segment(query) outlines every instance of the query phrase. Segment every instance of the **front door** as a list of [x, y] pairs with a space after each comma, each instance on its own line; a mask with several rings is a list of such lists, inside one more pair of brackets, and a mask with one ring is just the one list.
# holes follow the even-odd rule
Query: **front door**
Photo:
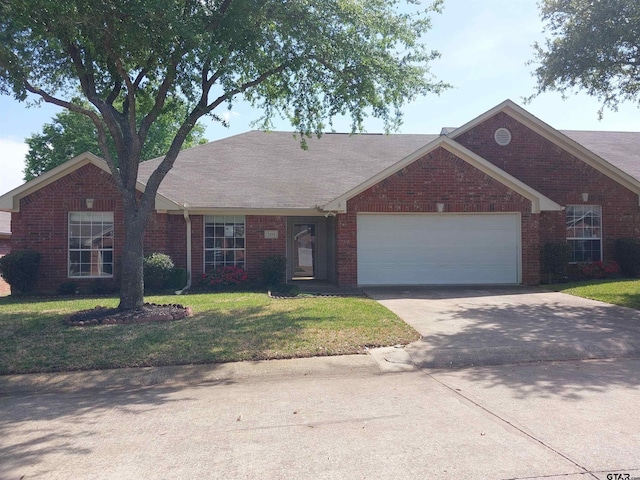
[[292, 251], [293, 257], [293, 279], [311, 279], [316, 278], [316, 223], [293, 223], [293, 247]]

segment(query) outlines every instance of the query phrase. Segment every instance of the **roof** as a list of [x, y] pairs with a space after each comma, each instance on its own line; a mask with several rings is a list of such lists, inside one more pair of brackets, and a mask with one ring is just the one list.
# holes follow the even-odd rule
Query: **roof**
[[588, 131], [561, 130], [562, 133], [634, 178], [640, 181], [640, 132], [622, 132]]
[[11, 234], [11, 213], [7, 212], [0, 212], [0, 236], [7, 236]]
[[[367, 134], [355, 135], [326, 133], [319, 139], [315, 137], [307, 139], [308, 150], [301, 149], [300, 138], [289, 132], [274, 132], [252, 131], [182, 151], [158, 190], [166, 197], [181, 205], [188, 204], [190, 209], [204, 208], [273, 209], [308, 209], [323, 205], [348, 191], [437, 138], [439, 135], [395, 135]], [[154, 159], [140, 164], [139, 178], [144, 184], [161, 159]]]
[[[456, 137], [499, 112], [504, 112], [626, 187], [640, 194], [640, 133], [567, 131], [555, 130], [510, 100], [505, 101], [458, 128], [444, 128], [441, 135], [431, 134], [362, 134], [356, 135], [329, 133], [307, 139], [308, 149], [301, 149], [300, 138], [291, 132], [274, 132], [252, 131], [181, 151], [171, 169], [161, 184], [155, 201], [158, 211], [179, 211], [186, 208], [191, 211], [256, 211], [264, 214], [285, 210], [292, 215], [326, 211], [341, 211], [347, 199], [373, 181], [377, 181], [433, 148], [444, 145], [463, 155], [465, 159], [532, 200], [533, 208], [554, 209], [556, 205], [538, 192], [533, 191], [494, 166], [484, 165], [485, 161], [455, 142]], [[18, 211], [21, 198], [87, 164], [92, 164], [108, 172], [106, 162], [86, 152], [0, 197], [0, 210]], [[143, 191], [148, 178], [160, 162], [160, 158], [141, 163], [139, 167], [138, 190]]]

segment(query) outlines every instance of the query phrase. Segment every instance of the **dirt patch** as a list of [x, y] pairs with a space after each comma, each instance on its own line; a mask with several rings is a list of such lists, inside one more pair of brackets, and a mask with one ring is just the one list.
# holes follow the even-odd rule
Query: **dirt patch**
[[70, 325], [79, 326], [86, 326], [116, 324], [123, 324], [140, 323], [157, 322], [179, 320], [193, 315], [191, 307], [187, 307], [177, 304], [170, 304], [162, 305], [145, 303], [140, 310], [122, 311], [115, 308], [110, 308], [99, 306], [89, 310], [85, 310], [72, 314], [66, 318], [66, 323]]

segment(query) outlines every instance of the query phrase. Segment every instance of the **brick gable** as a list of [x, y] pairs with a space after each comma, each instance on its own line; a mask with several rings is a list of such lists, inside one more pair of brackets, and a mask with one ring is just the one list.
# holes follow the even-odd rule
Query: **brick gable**
[[437, 213], [437, 203], [444, 203], [446, 213], [486, 213], [517, 212], [521, 214], [522, 223], [523, 279], [524, 283], [537, 283], [539, 279], [539, 246], [538, 241], [539, 215], [531, 214], [531, 202], [509, 188], [443, 148], [438, 148], [347, 201], [347, 213], [338, 215], [336, 227], [337, 235], [337, 262], [338, 282], [342, 285], [357, 285], [357, 213], [364, 212], [391, 213]]
[[[459, 143], [563, 206], [577, 204], [593, 204], [602, 206], [603, 222], [603, 251], [605, 260], [613, 260], [615, 239], [623, 237], [640, 237], [640, 208], [638, 204], [638, 195], [624, 187], [606, 175], [561, 148], [505, 113], [500, 112], [454, 139]], [[544, 212], [541, 217], [541, 244], [551, 241], [565, 240], [565, 218], [563, 212]], [[512, 139], [508, 146], [499, 146], [494, 139], [494, 132], [500, 127], [509, 129]], [[582, 200], [582, 193], [589, 193], [588, 202]]]
[[[62, 283], [70, 280], [76, 282], [82, 289], [89, 290], [96, 279], [67, 278], [68, 248], [68, 213], [77, 211], [114, 212], [114, 277], [101, 279], [108, 286], [116, 288], [120, 269], [120, 262], [124, 236], [124, 222], [120, 197], [110, 174], [90, 163], [22, 198], [20, 202], [20, 211], [12, 213], [12, 227], [11, 250], [34, 249], [42, 254], [39, 277], [35, 290], [41, 292], [54, 293]], [[186, 268], [186, 243], [185, 222], [181, 216], [153, 213], [145, 235], [145, 253], [162, 252], [169, 254], [177, 266]], [[87, 209], [86, 198], [94, 198], [93, 209]]]

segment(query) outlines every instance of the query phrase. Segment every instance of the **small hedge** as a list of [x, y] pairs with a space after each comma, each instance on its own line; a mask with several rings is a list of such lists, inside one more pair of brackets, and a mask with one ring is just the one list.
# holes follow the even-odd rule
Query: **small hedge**
[[273, 287], [285, 284], [286, 274], [286, 257], [282, 256], [272, 256], [267, 258], [263, 261], [261, 266], [262, 278], [265, 285]]
[[167, 287], [172, 277], [175, 267], [173, 262], [169, 255], [161, 253], [154, 253], [144, 258], [143, 264], [144, 282], [145, 288], [154, 291], [161, 290]]
[[564, 242], [551, 242], [544, 245], [542, 253], [542, 260], [543, 272], [547, 274], [549, 283], [552, 283], [564, 279], [570, 258], [570, 247], [568, 243]]
[[38, 277], [38, 273], [41, 257], [40, 253], [33, 250], [22, 250], [7, 254], [0, 259], [0, 274], [11, 287], [13, 293], [27, 293], [32, 292]]
[[615, 241], [615, 257], [624, 275], [633, 277], [640, 276], [640, 238], [622, 238]]

